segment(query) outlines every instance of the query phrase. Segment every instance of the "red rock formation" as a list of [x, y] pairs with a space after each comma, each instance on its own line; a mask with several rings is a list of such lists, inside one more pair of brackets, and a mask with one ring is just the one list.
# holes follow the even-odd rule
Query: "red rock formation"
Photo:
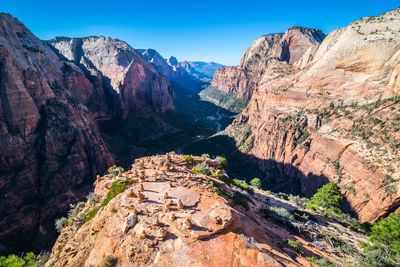
[[[83, 104], [88, 104], [94, 99], [104, 98], [79, 68], [60, 59], [47, 44], [36, 37], [18, 20], [7, 14], [0, 14], [0, 193], [0, 235], [1, 251], [12, 249], [14, 244], [19, 242], [19, 250], [26, 244], [20, 240], [31, 240], [32, 235], [46, 236], [46, 227], [42, 227], [50, 220], [52, 225], [53, 220], [68, 208], [69, 204], [83, 198], [90, 187], [95, 175], [104, 171], [113, 160], [95, 124], [92, 115]], [[94, 116], [100, 116], [106, 111], [104, 106], [98, 104], [98, 109], [93, 111]]]
[[50, 42], [62, 55], [76, 63], [82, 65], [91, 72], [97, 74], [99, 73], [109, 79], [112, 87], [118, 94], [122, 104], [123, 117], [126, 118], [131, 115], [138, 117], [146, 117], [155, 113], [160, 113], [174, 109], [173, 98], [173, 92], [166, 77], [162, 75], [149, 63], [144, 60], [140, 53], [123, 41], [104, 37], [89, 37], [85, 38], [56, 38]]
[[256, 87], [262, 76], [265, 69], [271, 60], [278, 60], [292, 65], [297, 63], [302, 59], [303, 55], [308, 54], [321, 43], [325, 36], [321, 31], [317, 30], [298, 27], [288, 28], [286, 33], [271, 34], [263, 36], [255, 40], [245, 53], [237, 67], [223, 67], [217, 70], [212, 81], [211, 86], [226, 92], [236, 94], [239, 98], [247, 100], [251, 97], [253, 91]]
[[[186, 163], [181, 155], [164, 155], [137, 159], [131, 169], [115, 175], [102, 176], [97, 179], [94, 193], [97, 200], [79, 204], [74, 215], [68, 218], [69, 224], [65, 225], [54, 247], [46, 266], [101, 266], [111, 262], [116, 266], [292, 266], [312, 266], [309, 256], [323, 257], [336, 263], [344, 262], [341, 252], [335, 255], [335, 247], [323, 240], [314, 243], [309, 234], [323, 236], [326, 231], [355, 251], [360, 251], [358, 242], [367, 240], [361, 234], [353, 232], [336, 223], [325, 221], [321, 224], [310, 213], [306, 223], [300, 219], [285, 223], [296, 225], [296, 230], [286, 227], [265, 210], [271, 207], [285, 211], [290, 215], [293, 211], [307, 213], [298, 206], [256, 189], [251, 193], [244, 193], [238, 188], [206, 175], [191, 173], [191, 164]], [[117, 183], [126, 183], [126, 189], [105, 204], [103, 204], [111, 185]], [[214, 166], [226, 181], [230, 180], [216, 160], [200, 157], [194, 157], [195, 163], [208, 162], [209, 166]], [[298, 245], [297, 249], [287, 243], [288, 238]], [[345, 261], [351, 263], [352, 254]], [[84, 222], [79, 222], [80, 218], [86, 218]], [[93, 214], [88, 219], [87, 214]]]
[[[364, 18], [328, 35], [317, 50], [304, 53], [296, 67], [276, 60], [270, 62], [266, 67], [248, 106], [239, 119], [235, 121], [228, 131], [230, 135], [234, 136], [240, 145], [247, 144], [245, 152], [255, 157], [260, 168], [267, 172], [271, 172], [271, 161], [284, 167], [278, 171], [286, 175], [299, 178], [301, 182], [301, 191], [308, 196], [312, 195], [320, 185], [330, 180], [340, 185], [350, 207], [362, 221], [373, 221], [399, 208], [400, 204], [400, 192], [399, 187], [400, 167], [398, 163], [400, 159], [398, 147], [400, 140], [398, 133], [398, 112], [400, 108], [399, 97], [398, 71], [400, 62], [400, 38], [397, 33], [400, 29], [400, 8], [377, 17]], [[252, 133], [244, 138], [239, 133], [241, 129], [251, 129]]]

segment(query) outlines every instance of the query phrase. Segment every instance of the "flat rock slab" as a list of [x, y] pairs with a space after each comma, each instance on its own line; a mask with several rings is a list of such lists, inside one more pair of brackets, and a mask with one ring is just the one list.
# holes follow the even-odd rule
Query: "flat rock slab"
[[169, 188], [167, 191], [169, 197], [172, 198], [180, 199], [185, 207], [192, 207], [196, 205], [200, 200], [200, 194], [194, 190], [189, 188], [179, 186], [177, 187]]

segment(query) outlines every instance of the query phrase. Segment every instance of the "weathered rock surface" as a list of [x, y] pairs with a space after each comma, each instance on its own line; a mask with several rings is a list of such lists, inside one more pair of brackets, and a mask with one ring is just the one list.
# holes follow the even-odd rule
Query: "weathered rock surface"
[[[324, 251], [316, 247], [312, 240], [305, 237], [308, 230], [316, 236], [327, 230], [345, 239], [355, 249], [359, 249], [356, 243], [366, 239], [360, 235], [349, 231], [342, 226], [330, 222], [298, 224], [304, 236], [283, 226], [271, 217], [263, 215], [263, 208], [273, 205], [277, 207], [284, 207], [291, 212], [299, 208], [292, 204], [278, 199], [255, 188], [253, 194], [239, 193], [240, 189], [231, 187], [217, 179], [201, 174], [195, 174], [190, 171], [191, 165], [185, 162], [181, 155], [164, 155], [137, 159], [130, 170], [120, 173], [116, 176], [108, 175], [97, 179], [94, 193], [99, 201], [95, 203], [89, 201], [83, 204], [76, 217], [67, 219], [71, 222], [65, 226], [54, 247], [47, 266], [103, 266], [108, 262], [113, 262], [117, 266], [262, 266], [312, 266], [307, 257], [313, 255], [337, 262], [343, 260], [334, 253], [335, 249], [326, 242], [316, 242]], [[119, 181], [131, 181], [126, 189], [106, 204], [101, 204], [108, 194], [110, 185]], [[240, 194], [241, 201], [249, 203], [247, 208], [235, 204], [233, 194]], [[288, 239], [297, 240], [302, 252], [296, 250], [287, 243]], [[79, 223], [80, 218], [87, 218], [87, 214], [94, 210], [98, 210], [93, 218]], [[213, 160], [200, 157], [193, 157], [196, 162]], [[221, 196], [212, 190], [217, 185]], [[216, 168], [222, 168], [217, 162], [213, 161]], [[222, 169], [221, 174], [227, 178]]]
[[130, 115], [141, 117], [145, 117], [155, 113], [160, 113], [174, 109], [173, 98], [173, 92], [166, 77], [162, 75], [149, 63], [145, 61], [140, 53], [125, 42], [115, 39], [103, 37], [71, 38], [60, 37], [49, 42], [64, 56], [76, 64], [83, 66], [89, 71], [93, 73], [100, 73], [110, 80], [112, 88], [118, 93], [122, 108], [124, 119]]
[[[398, 75], [400, 60], [400, 8], [380, 16], [364, 18], [328, 35], [317, 50], [310, 45], [311, 51], [301, 52], [294, 57], [295, 61], [285, 60], [295, 65], [287, 64], [279, 60], [269, 60], [267, 66], [262, 68], [263, 74], [249, 104], [239, 119], [235, 121], [227, 132], [237, 140], [245, 153], [253, 156], [261, 169], [270, 174], [276, 173], [300, 179], [302, 192], [310, 197], [319, 186], [328, 181], [333, 181], [340, 185], [351, 210], [363, 221], [373, 221], [392, 212], [400, 207], [400, 178], [399, 151], [400, 137], [398, 133], [399, 121], [398, 111], [400, 107]], [[244, 58], [244, 64], [252, 53], [250, 49]], [[242, 134], [245, 128], [248, 134]], [[253, 64], [251, 68], [259, 68]]]
[[[78, 67], [60, 59], [47, 44], [36, 37], [21, 23], [10, 15], [1, 13], [0, 18], [0, 203], [0, 251], [12, 250], [17, 243], [20, 250], [36, 234], [45, 243], [47, 232], [45, 224], [67, 210], [70, 203], [82, 198], [90, 187], [95, 174], [103, 172], [107, 165], [111, 164], [113, 160], [94, 122], [94, 117], [102, 117], [109, 111], [106, 104], [94, 104], [94, 101], [104, 99], [105, 94], [95, 88]], [[93, 112], [87, 112], [90, 106]]]
[[303, 56], [312, 57], [316, 47], [321, 43], [325, 36], [320, 30], [297, 27], [287, 29], [289, 30], [285, 33], [271, 34], [263, 36], [255, 40], [245, 53], [237, 67], [223, 67], [217, 70], [212, 81], [211, 85], [216, 88], [223, 91], [236, 94], [238, 98], [248, 100], [257, 86], [271, 60], [276, 60], [284, 62], [290, 65], [299, 64], [304, 64]]

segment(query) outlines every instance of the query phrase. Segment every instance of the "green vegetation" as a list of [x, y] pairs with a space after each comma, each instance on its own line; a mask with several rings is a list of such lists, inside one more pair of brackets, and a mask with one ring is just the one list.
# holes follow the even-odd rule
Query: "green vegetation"
[[114, 166], [109, 167], [107, 171], [108, 171], [108, 173], [114, 176], [116, 176], [120, 174], [120, 173], [124, 171], [124, 169], [123, 168], [119, 166], [113, 165]]
[[199, 95], [202, 100], [213, 102], [217, 102], [219, 106], [225, 107], [226, 108], [234, 112], [240, 112], [247, 106], [248, 102], [244, 100], [237, 98], [235, 94], [231, 93], [227, 93], [214, 87], [210, 86], [200, 92]]
[[369, 239], [371, 243], [367, 249], [373, 249], [379, 247], [381, 247], [395, 254], [400, 258], [400, 212], [394, 212], [386, 218], [379, 221], [372, 226], [370, 236], [369, 234]]
[[204, 162], [198, 164], [192, 168], [192, 172], [195, 173], [199, 174], [210, 175], [212, 173], [213, 169], [204, 161]]
[[95, 207], [94, 207], [86, 213], [85, 218], [84, 216], [84, 221], [86, 222], [90, 220], [95, 217], [100, 208], [101, 207], [97, 206]]
[[307, 208], [317, 211], [321, 211], [327, 214], [333, 213], [336, 214], [341, 214], [341, 202], [343, 197], [340, 193], [339, 187], [334, 183], [328, 183], [321, 187], [317, 192], [306, 205]]
[[186, 163], [193, 164], [195, 163], [195, 161], [192, 155], [185, 155], [184, 154], [183, 159]]
[[102, 263], [102, 267], [112, 267], [117, 266], [118, 260], [118, 258], [114, 256], [107, 256], [103, 264]]
[[121, 180], [117, 180], [113, 182], [110, 189], [105, 198], [103, 201], [102, 206], [106, 206], [109, 202], [119, 194], [125, 191], [129, 185], [130, 186], [132, 183], [132, 181], [128, 180], [123, 181]]
[[55, 222], [55, 227], [57, 232], [60, 233], [61, 233], [62, 229], [67, 225], [68, 225], [68, 219], [64, 217], [62, 217], [58, 219]]
[[15, 255], [1, 256], [0, 257], [0, 266], [3, 267], [37, 267], [40, 260], [41, 260], [41, 256], [40, 255], [36, 255], [32, 252], [28, 252], [28, 253], [21, 255], [20, 257]]
[[292, 239], [288, 239], [287, 242], [289, 245], [297, 251], [302, 254], [304, 252], [303, 250], [303, 246], [302, 248], [301, 242], [297, 241], [299, 240]]
[[260, 179], [258, 178], [254, 178], [250, 181], [250, 185], [260, 189], [262, 187], [262, 183]]
[[227, 167], [228, 165], [228, 161], [225, 157], [221, 156], [219, 156], [215, 158], [223, 167]]
[[232, 182], [232, 184], [246, 191], [247, 191], [251, 192], [252, 190], [250, 186], [244, 181], [242, 181], [237, 179], [233, 179]]

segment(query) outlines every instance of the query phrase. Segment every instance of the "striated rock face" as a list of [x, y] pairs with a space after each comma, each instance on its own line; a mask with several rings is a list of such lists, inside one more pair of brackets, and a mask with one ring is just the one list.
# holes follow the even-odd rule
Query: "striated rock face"
[[63, 56], [75, 63], [84, 67], [92, 74], [100, 73], [109, 80], [113, 89], [118, 93], [122, 108], [124, 118], [133, 115], [137, 117], [146, 117], [154, 113], [160, 113], [174, 109], [173, 98], [173, 92], [166, 77], [162, 76], [152, 65], [145, 61], [139, 51], [134, 49], [126, 43], [120, 40], [102, 37], [72, 38], [66, 38], [62, 37], [49, 41]]
[[[333, 181], [340, 186], [348, 204], [348, 209], [356, 214], [362, 222], [373, 221], [392, 212], [400, 207], [399, 176], [400, 178], [399, 153], [400, 137], [398, 133], [400, 103], [398, 78], [400, 59], [400, 8], [377, 17], [364, 18], [328, 35], [315, 52], [304, 52], [302, 58], [296, 57], [298, 65], [294, 66], [278, 60], [272, 60], [266, 67], [248, 106], [239, 119], [235, 121], [227, 132], [237, 140], [245, 153], [252, 155], [260, 168], [266, 173], [298, 178], [301, 183], [301, 191], [308, 196], [312, 195], [317, 188], [328, 181]], [[245, 128], [248, 134], [242, 134]]]
[[[78, 67], [59, 58], [47, 44], [36, 37], [22, 24], [10, 15], [1, 13], [0, 18], [0, 191], [0, 251], [12, 250], [17, 243], [20, 250], [24, 245], [33, 246], [31, 242], [25, 243], [24, 239], [32, 241], [33, 234], [39, 236], [39, 242], [46, 243], [47, 231], [45, 225], [48, 221], [52, 221], [68, 208], [70, 203], [82, 198], [90, 187], [96, 173], [102, 173], [113, 160], [104, 143], [92, 117], [103, 117], [108, 111], [108, 106], [104, 104], [94, 104], [98, 100], [104, 99], [105, 94], [95, 88]], [[87, 111], [89, 106], [92, 112]]]
[[[308, 259], [311, 255], [324, 258], [336, 262], [342, 262], [341, 254], [335, 254], [335, 250], [327, 241], [320, 241], [319, 246], [324, 248], [325, 252], [317, 248], [308, 236], [316, 236], [328, 230], [353, 249], [360, 251], [357, 242], [366, 241], [364, 236], [350, 231], [338, 224], [327, 221], [320, 223], [317, 218], [309, 215], [308, 224], [297, 223], [299, 231], [285, 226], [264, 211], [271, 207], [280, 208], [290, 213], [296, 211], [305, 213], [297, 206], [256, 189], [250, 194], [219, 180], [202, 174], [195, 174], [190, 171], [191, 166], [179, 155], [164, 155], [137, 159], [129, 171], [97, 178], [94, 194], [88, 202], [78, 204], [73, 216], [69, 217], [53, 249], [47, 266], [103, 266], [107, 263], [112, 263], [116, 266], [221, 266], [229, 265], [240, 266], [312, 266]], [[193, 157], [196, 163], [205, 162], [217, 169], [225, 181], [230, 180], [215, 160], [201, 157]], [[117, 183], [125, 185], [124, 189], [110, 201], [110, 191]], [[287, 243], [287, 239], [296, 240], [302, 252], [296, 250]]]
[[182, 67], [178, 64], [178, 61], [174, 56], [167, 60], [162, 57], [156, 50], [150, 49], [140, 50], [145, 60], [153, 65], [157, 71], [167, 77], [173, 84], [173, 85], [177, 85], [186, 89], [190, 91], [198, 91], [201, 87], [203, 85], [203, 81], [202, 81], [195, 76], [189, 73], [186, 69]]
[[305, 60], [302, 56], [307, 56], [307, 58], [312, 58], [314, 50], [321, 43], [325, 36], [320, 30], [297, 27], [287, 29], [289, 30], [285, 33], [271, 34], [263, 36], [255, 40], [245, 53], [237, 67], [223, 67], [217, 70], [212, 81], [211, 85], [216, 88], [225, 92], [236, 94], [238, 98], [248, 100], [257, 86], [264, 73], [265, 68], [267, 68], [271, 60], [276, 60], [284, 62], [290, 65], [298, 64], [303, 65]]

